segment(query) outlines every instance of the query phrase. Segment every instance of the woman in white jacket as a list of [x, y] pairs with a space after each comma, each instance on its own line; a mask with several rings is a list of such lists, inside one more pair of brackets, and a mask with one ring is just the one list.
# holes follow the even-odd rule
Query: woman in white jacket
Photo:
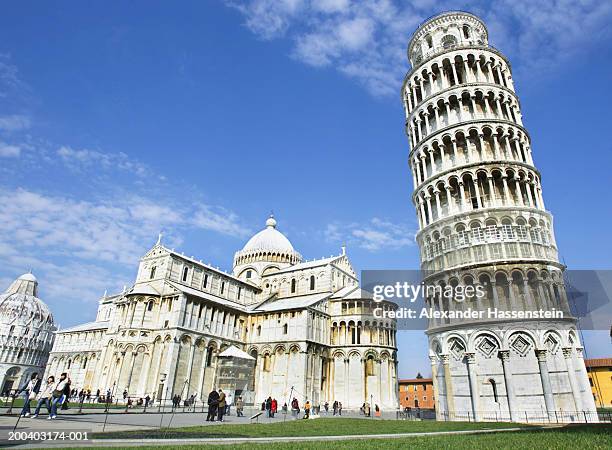
[[36, 398], [37, 398], [37, 405], [34, 414], [31, 418], [36, 418], [38, 415], [43, 404], [45, 405], [49, 413], [51, 412], [51, 402], [53, 393], [55, 386], [55, 380], [54, 376], [49, 376], [46, 385], [42, 387]]

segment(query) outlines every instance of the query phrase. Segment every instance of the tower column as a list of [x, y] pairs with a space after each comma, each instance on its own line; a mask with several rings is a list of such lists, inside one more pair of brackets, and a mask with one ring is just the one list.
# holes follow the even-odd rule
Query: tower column
[[576, 378], [576, 372], [572, 362], [573, 349], [568, 347], [569, 348], [563, 348], [562, 350], [565, 361], [566, 368], [573, 396], [576, 409], [575, 410], [579, 413], [582, 409], [582, 405], [580, 391]]
[[453, 388], [450, 370], [449, 363], [449, 355], [440, 355], [443, 365], [444, 376], [446, 395], [447, 411], [449, 420], [454, 420], [454, 415], [455, 411], [454, 400]]
[[511, 370], [509, 366], [508, 362], [510, 355], [509, 350], [502, 350], [499, 352], [499, 356], [502, 362], [502, 366], [503, 370], [504, 380], [508, 403], [508, 407], [510, 414], [511, 421], [517, 421], [516, 412], [516, 401], [514, 391], [514, 387], [512, 381], [512, 377]]
[[474, 420], [479, 421], [480, 419], [479, 403], [480, 399], [480, 394], [479, 394], [477, 377], [475, 365], [476, 361], [474, 352], [465, 353], [467, 365], [469, 381], [470, 384], [471, 402]]
[[540, 376], [546, 408], [549, 415], [556, 410], [555, 409], [554, 400], [552, 390], [547, 363], [547, 350], [535, 350], [538, 363]]

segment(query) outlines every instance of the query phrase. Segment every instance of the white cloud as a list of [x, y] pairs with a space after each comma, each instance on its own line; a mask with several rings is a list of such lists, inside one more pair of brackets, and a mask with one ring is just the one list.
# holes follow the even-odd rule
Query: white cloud
[[22, 115], [10, 115], [6, 116], [0, 116], [0, 130], [3, 131], [10, 131], [8, 132], [24, 130], [30, 128], [31, 124], [29, 117]]
[[0, 157], [19, 157], [21, 153], [21, 148], [17, 146], [11, 145], [1, 142], [0, 143]]
[[264, 39], [287, 38], [295, 43], [290, 55], [308, 65], [333, 67], [362, 84], [374, 95], [397, 95], [401, 81], [407, 70], [406, 47], [413, 32], [424, 19], [443, 10], [456, 9], [471, 11], [483, 18], [489, 27], [491, 43], [510, 56], [515, 68], [529, 70], [532, 75], [537, 72], [554, 70], [555, 66], [569, 59], [585, 46], [610, 36], [609, 23], [612, 17], [612, 2], [595, 0], [544, 0], [536, 2], [529, 0], [467, 0], [459, 5], [445, 1], [435, 2], [428, 0], [397, 1], [389, 0], [320, 0], [302, 1], [244, 0], [228, 2], [243, 15], [247, 27], [257, 36]]
[[3, 231], [0, 241], [0, 256], [9, 254], [15, 243], [31, 253], [48, 252], [55, 255], [74, 256], [83, 259], [133, 265], [162, 229], [169, 230], [171, 235], [190, 227], [205, 229], [232, 236], [242, 237], [249, 231], [239, 224], [237, 214], [199, 203], [194, 210], [180, 210], [153, 200], [135, 196], [105, 200], [96, 202], [76, 200], [64, 197], [53, 197], [22, 189], [12, 190], [0, 190], [0, 227]]
[[150, 176], [150, 171], [147, 166], [137, 161], [133, 160], [125, 153], [108, 153], [87, 149], [74, 149], [68, 146], [62, 146], [56, 152], [59, 157], [68, 167], [76, 170], [80, 170], [96, 168], [126, 171], [141, 177]]
[[325, 238], [330, 242], [345, 242], [351, 245], [355, 245], [366, 250], [374, 252], [384, 250], [394, 250], [413, 245], [414, 241], [415, 231], [405, 224], [398, 224], [375, 217], [363, 224], [355, 223], [346, 224], [334, 223], [328, 224], [324, 232]]
[[202, 229], [218, 232], [227, 235], [241, 237], [249, 236], [252, 232], [250, 229], [240, 224], [239, 219], [237, 215], [220, 207], [213, 207], [209, 205], [199, 204], [197, 208], [192, 220], [193, 225]]

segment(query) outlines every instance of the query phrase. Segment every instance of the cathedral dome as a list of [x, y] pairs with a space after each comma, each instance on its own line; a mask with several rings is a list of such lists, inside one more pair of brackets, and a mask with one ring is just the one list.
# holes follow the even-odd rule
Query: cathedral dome
[[300, 254], [294, 250], [293, 246], [286, 236], [276, 229], [277, 222], [271, 214], [266, 223], [266, 228], [260, 231], [250, 238], [243, 248], [235, 254], [234, 261], [234, 269], [237, 274], [246, 266], [250, 267], [254, 264], [262, 263], [259, 268], [262, 272], [267, 267], [273, 267], [277, 270], [281, 267], [294, 264], [301, 262], [302, 258]]
[[278, 231], [276, 228], [277, 223], [272, 215], [266, 220], [266, 228], [262, 230], [250, 238], [250, 239], [243, 248], [242, 251], [256, 251], [261, 250], [265, 251], [286, 252], [294, 252], [294, 249], [292, 245], [285, 235]]

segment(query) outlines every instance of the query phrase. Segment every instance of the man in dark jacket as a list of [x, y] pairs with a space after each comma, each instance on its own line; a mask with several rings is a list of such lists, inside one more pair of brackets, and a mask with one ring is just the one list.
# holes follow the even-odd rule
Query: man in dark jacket
[[215, 421], [216, 416], [219, 402], [219, 394], [216, 390], [212, 390], [209, 394], [207, 404], [208, 402], [208, 408], [207, 421]]

